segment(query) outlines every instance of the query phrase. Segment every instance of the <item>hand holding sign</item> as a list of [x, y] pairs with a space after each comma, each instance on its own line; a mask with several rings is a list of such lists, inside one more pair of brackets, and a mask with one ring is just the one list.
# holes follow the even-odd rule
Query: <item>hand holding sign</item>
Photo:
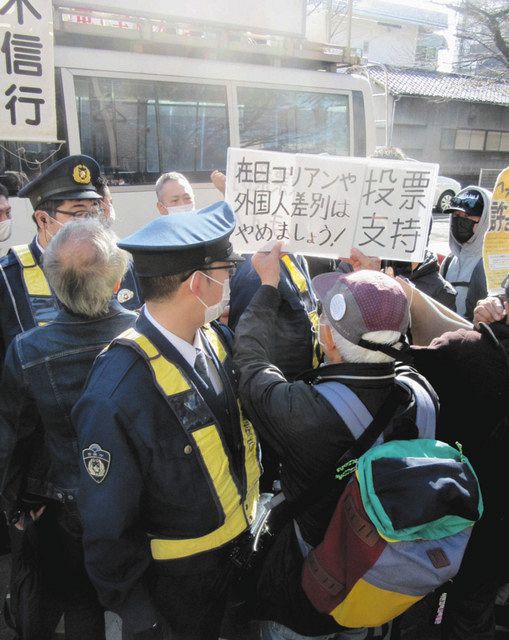
[[229, 148], [225, 196], [236, 212], [238, 224], [232, 240], [235, 250], [249, 254], [275, 241], [286, 240], [288, 251], [313, 256], [335, 258], [339, 255], [349, 255], [353, 245], [368, 255], [377, 255], [383, 258], [421, 262], [424, 255], [432, 209], [432, 203], [437, 173], [437, 165], [414, 162], [307, 155]]
[[277, 288], [280, 277], [280, 268], [279, 259], [283, 254], [281, 250], [283, 245], [283, 242], [275, 242], [270, 252], [257, 252], [252, 259], [252, 265], [260, 278], [262, 285], [269, 285]]

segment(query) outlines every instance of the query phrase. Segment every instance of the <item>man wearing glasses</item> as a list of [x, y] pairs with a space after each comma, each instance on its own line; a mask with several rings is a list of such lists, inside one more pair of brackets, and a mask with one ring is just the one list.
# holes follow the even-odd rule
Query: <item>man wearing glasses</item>
[[228, 341], [216, 321], [229, 300], [229, 280], [240, 257], [233, 253], [229, 238], [235, 227], [234, 213], [227, 203], [222, 202], [194, 212], [159, 217], [118, 244], [132, 254], [145, 303], [134, 328], [121, 335], [96, 359], [84, 391], [73, 410], [72, 418], [79, 440], [81, 478], [78, 503], [84, 530], [83, 540], [86, 568], [104, 606], [122, 616], [124, 640], [217, 640], [233, 572], [231, 557], [243, 540], [255, 514], [260, 471], [256, 435], [237, 402], [237, 385]]
[[[8, 345], [16, 335], [34, 327], [43, 325], [53, 320], [58, 312], [58, 304], [47, 282], [41, 267], [44, 252], [51, 239], [66, 223], [99, 216], [101, 197], [94, 185], [99, 177], [100, 170], [96, 160], [84, 155], [73, 155], [56, 162], [38, 177], [23, 187], [18, 193], [18, 197], [29, 198], [34, 209], [33, 218], [38, 230], [30, 244], [12, 247], [7, 255], [0, 259], [0, 367], [3, 362]], [[140, 308], [141, 303], [133, 273], [131, 268], [126, 275], [117, 294], [118, 301], [128, 309]]]

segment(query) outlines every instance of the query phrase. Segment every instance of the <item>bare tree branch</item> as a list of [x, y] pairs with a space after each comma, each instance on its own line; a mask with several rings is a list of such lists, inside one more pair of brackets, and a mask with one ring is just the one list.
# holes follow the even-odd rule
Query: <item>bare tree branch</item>
[[464, 66], [470, 66], [477, 62], [482, 65], [488, 62], [499, 62], [506, 75], [509, 75], [509, 5], [507, 0], [457, 0], [459, 1], [444, 5], [455, 11], [458, 15], [463, 17], [463, 23], [458, 27], [456, 35], [459, 40], [465, 43], [471, 43], [474, 50], [464, 53], [459, 63]]

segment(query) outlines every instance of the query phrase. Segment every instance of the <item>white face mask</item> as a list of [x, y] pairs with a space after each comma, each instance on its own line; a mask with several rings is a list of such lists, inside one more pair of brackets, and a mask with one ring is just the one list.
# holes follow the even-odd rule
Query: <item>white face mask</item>
[[167, 214], [187, 213], [195, 210], [195, 207], [193, 203], [188, 203], [190, 204], [186, 204], [177, 206], [166, 207]]
[[[57, 234], [52, 234], [48, 229], [48, 223], [46, 220], [44, 227], [44, 229], [46, 237], [46, 241], [48, 242]], [[52, 218], [52, 221], [62, 227], [65, 225], [63, 224], [54, 218]], [[48, 237], [49, 235], [49, 239], [48, 241]]]
[[[221, 300], [213, 305], [208, 305], [196, 295], [197, 298], [205, 308], [204, 325], [219, 318], [222, 314], [229, 303], [230, 295], [230, 288], [229, 277], [222, 283], [202, 272], [199, 272], [212, 281], [222, 286], [222, 295]], [[190, 285], [191, 288], [194, 278], [195, 274], [194, 273]]]
[[0, 242], [6, 241], [10, 237], [12, 229], [12, 219], [9, 218], [5, 220], [0, 222]]

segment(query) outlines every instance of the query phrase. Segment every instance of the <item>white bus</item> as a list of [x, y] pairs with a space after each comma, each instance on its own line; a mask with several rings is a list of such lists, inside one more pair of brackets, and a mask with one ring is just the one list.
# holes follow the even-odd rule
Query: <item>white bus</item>
[[[116, 232], [121, 236], [129, 233], [157, 215], [154, 183], [161, 173], [171, 171], [183, 172], [193, 185], [198, 206], [204, 206], [221, 198], [208, 178], [213, 169], [225, 170], [227, 146], [295, 152], [364, 156], [372, 152], [375, 142], [371, 90], [366, 80], [348, 74], [319, 70], [331, 65], [328, 54], [306, 53], [301, 44], [298, 55], [286, 57], [278, 50], [274, 56], [270, 38], [262, 43], [250, 39], [257, 55], [249, 54], [245, 45], [227, 46], [224, 55], [218, 55], [218, 45], [198, 47], [200, 35], [196, 26], [190, 31], [160, 28], [161, 20], [144, 17], [122, 19], [93, 10], [56, 8], [55, 53], [58, 135], [66, 144], [43, 166], [67, 154], [83, 153], [96, 158], [110, 183], [117, 215]], [[56, 145], [25, 143], [21, 141], [0, 144], [0, 172], [20, 171], [32, 177], [38, 173], [37, 161], [47, 158]], [[14, 198], [13, 244], [27, 240], [33, 233], [30, 202]], [[78, 19], [85, 12], [89, 20]]]

